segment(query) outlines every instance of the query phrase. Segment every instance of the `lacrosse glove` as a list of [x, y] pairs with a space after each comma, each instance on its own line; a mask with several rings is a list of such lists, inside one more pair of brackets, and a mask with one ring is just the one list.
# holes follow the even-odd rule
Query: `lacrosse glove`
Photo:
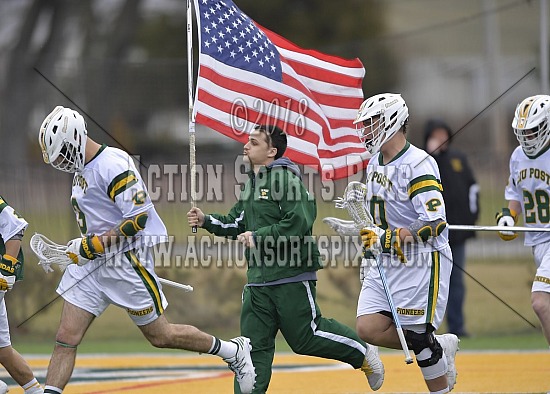
[[372, 227], [366, 227], [360, 230], [361, 239], [365, 250], [372, 250], [374, 254], [383, 253], [396, 254], [401, 262], [405, 264], [406, 259], [401, 248], [401, 241], [399, 237], [400, 228], [393, 230], [388, 229], [384, 230], [376, 226]]
[[[518, 220], [518, 215], [515, 211], [508, 208], [503, 208], [502, 211], [497, 213], [496, 216], [497, 226], [506, 226], [508, 227], [515, 226]], [[514, 239], [517, 237], [517, 233], [510, 231], [499, 231], [498, 233], [501, 239], [505, 241], [509, 241]]]
[[89, 261], [94, 259], [104, 252], [104, 248], [98, 236], [92, 234], [84, 237], [74, 239], [68, 242], [66, 252], [70, 259], [77, 265], [82, 266], [88, 263]]
[[11, 290], [16, 280], [16, 273], [20, 270], [21, 264], [17, 259], [9, 255], [5, 254], [1, 257], [0, 270], [0, 291], [6, 291]]

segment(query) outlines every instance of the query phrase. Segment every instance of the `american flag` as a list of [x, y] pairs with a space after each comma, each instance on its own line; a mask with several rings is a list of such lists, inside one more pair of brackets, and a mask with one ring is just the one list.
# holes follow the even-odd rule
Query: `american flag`
[[360, 59], [349, 60], [298, 47], [284, 38], [259, 25], [241, 11], [229, 0], [194, 0], [200, 42], [199, 68], [193, 115], [197, 122], [244, 143], [255, 124], [276, 124], [288, 134], [288, 147], [285, 155], [297, 163], [314, 166], [323, 172], [324, 178], [337, 179], [352, 175], [367, 165], [368, 154], [358, 138], [353, 122], [363, 98], [362, 83], [365, 71]]

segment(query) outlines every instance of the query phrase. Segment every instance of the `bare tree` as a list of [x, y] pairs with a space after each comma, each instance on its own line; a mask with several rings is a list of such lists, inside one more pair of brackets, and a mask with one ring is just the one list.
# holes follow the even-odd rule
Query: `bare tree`
[[[0, 165], [14, 165], [22, 163], [26, 158], [25, 154], [28, 120], [41, 87], [39, 74], [35, 70], [35, 68], [46, 74], [51, 73], [55, 57], [60, 48], [54, 44], [62, 38], [63, 21], [67, 16], [69, 9], [62, 6], [64, 2], [60, 0], [33, 0], [25, 15], [19, 31], [17, 43], [8, 55], [6, 71], [0, 90], [0, 131], [3, 141], [9, 141], [9, 149], [3, 149], [3, 153], [0, 157]], [[41, 47], [34, 47], [32, 38], [36, 33], [41, 15], [49, 17], [47, 34]]]
[[[74, 2], [70, 0], [32, 0], [24, 13], [13, 49], [7, 53], [6, 71], [0, 83], [0, 133], [3, 141], [9, 141], [10, 145], [0, 157], [0, 165], [20, 164], [29, 159], [26, 155], [29, 129], [37, 129], [39, 125], [31, 124], [30, 117], [34, 110], [46, 106], [45, 110], [52, 108], [51, 101], [67, 105], [73, 100], [78, 106], [90, 103], [90, 107], [84, 107], [85, 112], [96, 115], [101, 120], [107, 119], [113, 104], [115, 89], [124, 64], [122, 61], [133, 41], [138, 24], [140, 0], [128, 0], [120, 3], [117, 16], [108, 28], [103, 30], [105, 23], [101, 23], [100, 17], [93, 12], [91, 0]], [[68, 62], [73, 62], [70, 73], [62, 66]], [[96, 66], [94, 71], [88, 65], [88, 61]], [[74, 84], [80, 79], [84, 79], [83, 83]]]

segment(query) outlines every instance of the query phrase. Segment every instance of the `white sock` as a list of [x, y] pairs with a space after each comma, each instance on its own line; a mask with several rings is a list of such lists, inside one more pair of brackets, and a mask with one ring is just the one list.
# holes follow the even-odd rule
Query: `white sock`
[[25, 390], [25, 394], [39, 394], [43, 393], [43, 390], [35, 377], [33, 379], [21, 387]]
[[225, 359], [228, 358], [234, 357], [238, 349], [237, 345], [233, 342], [221, 340], [213, 336], [213, 341], [212, 346], [208, 352], [210, 354], [217, 355]]
[[47, 385], [45, 387], [44, 393], [57, 394], [62, 394], [63, 389], [58, 388], [58, 387]]

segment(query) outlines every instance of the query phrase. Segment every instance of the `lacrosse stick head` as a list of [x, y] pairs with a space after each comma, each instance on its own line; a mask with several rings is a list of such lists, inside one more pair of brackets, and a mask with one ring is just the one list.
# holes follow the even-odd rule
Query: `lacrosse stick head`
[[368, 209], [367, 192], [367, 188], [365, 184], [357, 181], [351, 181], [344, 190], [344, 196], [335, 201], [335, 206], [342, 209], [345, 208], [352, 219], [356, 224], [362, 227], [369, 227], [374, 225], [374, 221]]
[[31, 249], [39, 259], [39, 265], [48, 273], [54, 271], [51, 267], [52, 263], [58, 265], [62, 271], [66, 268], [66, 266], [72, 263], [72, 260], [66, 255], [66, 246], [57, 244], [41, 234], [36, 233], [31, 237], [30, 244]]
[[334, 230], [341, 235], [348, 236], [354, 236], [358, 234], [361, 229], [362, 228], [353, 221], [349, 220], [344, 220], [339, 218], [333, 217], [324, 217], [322, 222], [330, 226]]

